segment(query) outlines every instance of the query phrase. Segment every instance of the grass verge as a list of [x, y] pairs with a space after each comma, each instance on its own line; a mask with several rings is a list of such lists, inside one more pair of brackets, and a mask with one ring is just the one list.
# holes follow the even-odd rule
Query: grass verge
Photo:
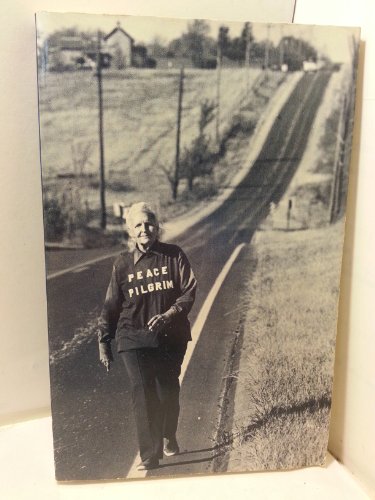
[[223, 432], [218, 442], [228, 449], [224, 469], [231, 471], [288, 469], [324, 463], [327, 447], [334, 353], [343, 228], [343, 222], [330, 227], [298, 232], [273, 232], [269, 231], [258, 233], [254, 247], [258, 265], [247, 284], [247, 296], [248, 308], [245, 316], [242, 349], [238, 373], [231, 374], [237, 378], [237, 384], [231, 433]]

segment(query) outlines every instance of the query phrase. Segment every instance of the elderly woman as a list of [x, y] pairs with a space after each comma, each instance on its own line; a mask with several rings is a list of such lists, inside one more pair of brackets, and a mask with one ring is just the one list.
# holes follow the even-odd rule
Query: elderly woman
[[179, 448], [176, 438], [176, 433], [179, 414], [179, 376], [188, 341], [191, 337], [188, 315], [195, 300], [196, 280], [186, 256], [178, 246], [159, 242], [159, 225], [156, 215], [148, 205], [142, 202], [131, 206], [127, 215], [127, 225], [129, 234], [135, 244], [133, 252], [123, 252], [115, 261], [111, 277], [99, 323], [99, 345], [100, 361], [109, 369], [112, 358], [110, 343], [116, 337], [117, 349], [125, 365], [132, 388], [132, 396], [141, 460], [137, 470], [147, 470], [157, 467], [163, 455], [170, 456], [179, 453]]

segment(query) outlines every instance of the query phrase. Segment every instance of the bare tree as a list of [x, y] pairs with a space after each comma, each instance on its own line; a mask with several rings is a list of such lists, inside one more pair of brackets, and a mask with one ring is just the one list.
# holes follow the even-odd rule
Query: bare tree
[[186, 178], [188, 182], [188, 187], [189, 191], [193, 191], [194, 179], [197, 177], [210, 175], [212, 172], [213, 166], [216, 159], [216, 153], [212, 150], [210, 140], [205, 133], [205, 129], [210, 122], [214, 119], [215, 104], [212, 101], [206, 100], [201, 103], [199, 125], [199, 134], [190, 147], [185, 149], [181, 162], [181, 178]]

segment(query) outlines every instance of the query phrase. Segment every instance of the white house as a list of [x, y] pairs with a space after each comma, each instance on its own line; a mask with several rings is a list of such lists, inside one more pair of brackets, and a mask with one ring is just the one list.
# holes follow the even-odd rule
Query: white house
[[109, 34], [104, 37], [103, 45], [103, 49], [107, 51], [112, 57], [111, 66], [112, 66], [118, 69], [122, 69], [131, 66], [133, 61], [133, 52], [134, 40], [121, 26], [118, 22], [117, 25]]

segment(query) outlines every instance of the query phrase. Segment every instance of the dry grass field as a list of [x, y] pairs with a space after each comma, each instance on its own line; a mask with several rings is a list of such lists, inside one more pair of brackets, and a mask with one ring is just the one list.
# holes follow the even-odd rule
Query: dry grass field
[[[139, 193], [147, 197], [162, 199], [168, 198], [170, 187], [162, 168], [174, 164], [175, 154], [177, 102], [179, 75], [178, 70], [128, 70], [124, 72], [104, 73], [103, 84], [104, 110], [104, 138], [108, 204], [114, 201], [132, 202], [139, 197]], [[99, 163], [98, 138], [97, 82], [92, 72], [67, 72], [63, 73], [49, 73], [42, 75], [39, 81], [40, 120], [43, 179], [45, 189], [61, 192], [79, 184], [81, 194], [91, 206], [99, 203], [97, 180]], [[185, 73], [181, 141], [181, 149], [189, 145], [198, 134], [198, 126], [201, 103], [207, 100], [216, 102], [216, 71], [186, 69]], [[260, 74], [260, 70], [228, 69], [222, 71], [220, 125], [222, 132], [243, 104], [247, 91], [256, 81]], [[86, 180], [82, 182], [56, 178], [70, 174], [83, 175]], [[270, 77], [271, 87], [276, 88], [282, 77], [276, 73]], [[206, 132], [212, 139], [215, 135], [215, 122], [211, 122]], [[84, 155], [81, 151], [86, 151], [86, 161], [81, 161]], [[260, 106], [264, 107], [265, 103], [261, 101]]]
[[[149, 169], [158, 157], [160, 162], [167, 162], [173, 159], [175, 138], [179, 74], [177, 70], [129, 70], [122, 72], [103, 73], [104, 125], [107, 167], [109, 171], [121, 171], [130, 168], [140, 171]], [[40, 80], [40, 110], [43, 168], [45, 177], [72, 171], [71, 158], [71, 145], [78, 141], [97, 144], [98, 124], [98, 112], [97, 81], [92, 72], [47, 73]], [[216, 71], [185, 69], [182, 127], [182, 146], [187, 144], [197, 135], [200, 103], [207, 99], [212, 101], [216, 99]], [[247, 72], [242, 69], [222, 70], [221, 98], [221, 126], [223, 127], [238, 109], [238, 104], [246, 91]], [[98, 151], [93, 149], [88, 171], [95, 171], [98, 164]], [[252, 84], [260, 73], [259, 69], [249, 71], [249, 83]], [[173, 157], [168, 157], [169, 151]]]
[[248, 281], [245, 301], [244, 332], [241, 358], [238, 373], [232, 374], [237, 380], [233, 426], [233, 435], [228, 437], [232, 445], [227, 471], [290, 469], [324, 462], [327, 447], [336, 326], [343, 230], [343, 221], [334, 226], [297, 232], [269, 231], [258, 232], [253, 248], [256, 265], [255, 272]]

